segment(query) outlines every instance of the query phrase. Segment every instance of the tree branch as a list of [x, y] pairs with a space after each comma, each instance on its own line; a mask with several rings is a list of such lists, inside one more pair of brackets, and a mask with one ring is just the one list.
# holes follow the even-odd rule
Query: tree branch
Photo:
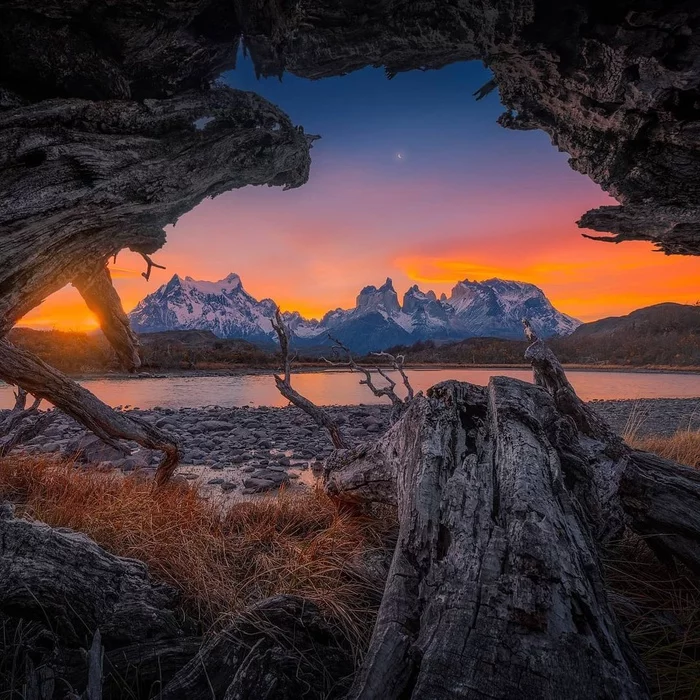
[[102, 330], [110, 344], [114, 349], [122, 366], [132, 373], [142, 365], [138, 352], [139, 343], [135, 334], [131, 329], [128, 318], [124, 311], [119, 297], [112, 283], [111, 276], [107, 267], [101, 264], [98, 268], [89, 270], [74, 279], [73, 284], [78, 290], [89, 308], [98, 318]]
[[344, 438], [338, 425], [325, 410], [315, 404], [292, 388], [291, 383], [291, 362], [289, 350], [289, 334], [281, 314], [279, 307], [276, 308], [275, 315], [270, 321], [278, 337], [282, 355], [284, 376], [274, 375], [277, 388], [284, 397], [311, 417], [319, 427], [327, 430], [335, 449], [347, 449], [349, 445]]
[[131, 440], [147, 448], [161, 450], [165, 454], [156, 472], [155, 482], [158, 487], [169, 480], [176, 468], [179, 460], [179, 451], [176, 441], [145, 421], [116, 411], [101, 401], [86, 389], [51, 367], [32, 354], [13, 345], [3, 338], [0, 342], [0, 378], [9, 383], [18, 385], [36, 397], [46, 399], [89, 429], [109, 445], [119, 448], [118, 439]]

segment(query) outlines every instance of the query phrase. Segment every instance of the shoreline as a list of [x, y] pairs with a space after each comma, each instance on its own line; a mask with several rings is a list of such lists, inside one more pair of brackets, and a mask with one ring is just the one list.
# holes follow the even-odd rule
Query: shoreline
[[[154, 425], [172, 436], [181, 447], [181, 463], [176, 473], [179, 480], [195, 482], [207, 496], [229, 499], [277, 490], [282, 486], [299, 489], [311, 487], [325, 457], [333, 451], [326, 432], [319, 429], [310, 417], [295, 407], [228, 407], [212, 406], [204, 408], [179, 408], [133, 409], [124, 411]], [[59, 417], [42, 435], [28, 442], [21, 453], [72, 459], [86, 468], [105, 467], [127, 473], [138, 471], [151, 475], [163, 456], [158, 451], [142, 449], [134, 443], [125, 443], [126, 453], [105, 444], [64, 414]], [[671, 435], [680, 430], [700, 430], [700, 397], [681, 399], [636, 399], [600, 400], [590, 403], [612, 429], [621, 434], [633, 432], [638, 437], [654, 435]], [[389, 426], [390, 405], [325, 406], [352, 445], [378, 438]]]
[[[78, 381], [164, 379], [198, 377], [261, 376], [271, 376], [279, 372], [279, 368], [239, 367], [222, 369], [164, 370], [144, 371], [136, 373], [116, 372], [105, 372], [69, 374], [71, 378]], [[564, 364], [564, 370], [571, 372], [602, 372], [632, 374], [666, 374], [695, 375], [700, 374], [700, 367], [670, 367], [660, 366], [637, 367], [608, 365], [602, 366], [590, 365]], [[406, 365], [405, 370], [418, 372], [431, 371], [460, 370], [522, 370], [527, 371], [532, 369], [530, 364], [479, 364], [475, 365], [455, 364], [432, 364], [422, 364]], [[295, 374], [327, 372], [331, 373], [350, 372], [350, 369], [330, 368], [324, 365], [304, 365], [293, 368]], [[385, 369], [382, 365], [366, 365], [370, 371], [379, 366]]]

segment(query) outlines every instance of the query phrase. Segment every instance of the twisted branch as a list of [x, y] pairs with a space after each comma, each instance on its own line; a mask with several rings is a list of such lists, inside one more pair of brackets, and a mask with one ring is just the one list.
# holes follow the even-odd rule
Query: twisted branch
[[270, 321], [278, 337], [283, 360], [284, 376], [274, 375], [276, 385], [281, 394], [289, 401], [306, 413], [316, 422], [318, 426], [328, 431], [331, 441], [336, 449], [346, 449], [348, 445], [342, 434], [338, 425], [325, 410], [315, 404], [292, 388], [291, 383], [291, 367], [294, 358], [290, 358], [289, 345], [289, 333], [281, 314], [279, 307], [276, 307], [275, 315]]

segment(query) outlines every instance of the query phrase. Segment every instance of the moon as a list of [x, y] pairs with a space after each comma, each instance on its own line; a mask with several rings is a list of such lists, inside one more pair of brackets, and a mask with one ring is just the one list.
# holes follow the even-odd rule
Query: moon
[[401, 152], [397, 152], [396, 155], [397, 160], [402, 160], [403, 158], [403, 154]]

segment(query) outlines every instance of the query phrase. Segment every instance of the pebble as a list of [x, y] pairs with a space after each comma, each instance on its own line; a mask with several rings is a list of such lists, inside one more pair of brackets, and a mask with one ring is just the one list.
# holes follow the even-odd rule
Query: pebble
[[[199, 408], [136, 410], [127, 411], [160, 427], [166, 432], [177, 437], [181, 450], [183, 464], [189, 469], [206, 466], [215, 472], [226, 470], [229, 480], [213, 476], [207, 483], [228, 492], [243, 486], [243, 493], [253, 494], [278, 488], [297, 476], [289, 471], [300, 472], [310, 468], [316, 471], [322, 467], [322, 459], [333, 451], [326, 432], [318, 428], [308, 416], [295, 407], [227, 408]], [[122, 443], [125, 449], [121, 452], [103, 443], [65, 415], [61, 415], [44, 434], [32, 440], [23, 448], [28, 453], [61, 453], [72, 458], [76, 456], [88, 467], [97, 463], [148, 476], [154, 472], [147, 467], [159, 464], [162, 456], [159, 451], [143, 449], [133, 442]], [[680, 429], [700, 429], [700, 398], [686, 399], [652, 399], [592, 402], [593, 408], [620, 433], [633, 431], [640, 436], [650, 434], [670, 435]], [[374, 439], [388, 427], [390, 406], [334, 406], [326, 409], [341, 426], [350, 444]], [[196, 475], [185, 474], [185, 479], [195, 479]]]

